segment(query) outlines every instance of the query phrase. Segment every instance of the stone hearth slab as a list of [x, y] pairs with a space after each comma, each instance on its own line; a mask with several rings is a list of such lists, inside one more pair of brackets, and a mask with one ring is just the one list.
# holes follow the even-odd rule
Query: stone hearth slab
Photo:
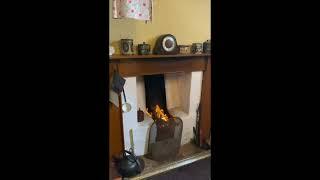
[[188, 143], [182, 146], [181, 145], [180, 151], [176, 158], [174, 160], [161, 162], [156, 161], [149, 159], [144, 156], [142, 156], [143, 159], [145, 163], [145, 167], [143, 172], [140, 174], [134, 177], [130, 178], [123, 178], [126, 180], [146, 179], [150, 177], [154, 176], [158, 174], [164, 173], [173, 169], [181, 167], [206, 158], [211, 157], [211, 150], [204, 150], [199, 148], [193, 144], [192, 143]]

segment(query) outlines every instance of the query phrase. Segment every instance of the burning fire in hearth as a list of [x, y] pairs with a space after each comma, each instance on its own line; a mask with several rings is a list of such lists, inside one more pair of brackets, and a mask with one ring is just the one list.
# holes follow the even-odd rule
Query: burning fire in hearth
[[[157, 104], [154, 111], [154, 115], [156, 119], [161, 119], [166, 122], [168, 122], [169, 119], [167, 115], [165, 114], [163, 109], [161, 109]], [[153, 118], [152, 114], [153, 116], [152, 112], [150, 113], [149, 114], [148, 110], [147, 108], [147, 112], [146, 112], [148, 116], [151, 116], [149, 117]]]

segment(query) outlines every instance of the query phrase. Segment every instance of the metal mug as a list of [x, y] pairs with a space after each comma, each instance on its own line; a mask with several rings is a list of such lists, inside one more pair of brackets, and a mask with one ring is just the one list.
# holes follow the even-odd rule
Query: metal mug
[[132, 55], [134, 54], [133, 45], [133, 39], [121, 39], [121, 54], [124, 55]]
[[207, 40], [207, 41], [203, 43], [203, 52], [205, 53], [209, 53], [210, 55], [211, 51], [211, 40]]
[[181, 45], [179, 46], [180, 52], [180, 54], [190, 54], [191, 52], [191, 46], [187, 45]]
[[151, 49], [149, 44], [146, 44], [144, 41], [143, 44], [138, 44], [138, 54], [141, 55], [148, 55], [150, 53], [150, 49]]
[[202, 47], [202, 43], [193, 43], [192, 46], [192, 53], [195, 54], [201, 54], [203, 50]]

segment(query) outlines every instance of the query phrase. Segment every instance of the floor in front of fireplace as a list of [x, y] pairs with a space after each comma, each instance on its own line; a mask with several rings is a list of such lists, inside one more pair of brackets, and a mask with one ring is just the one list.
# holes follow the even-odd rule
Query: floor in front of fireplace
[[[174, 179], [179, 176], [183, 177], [188, 175], [189, 172], [193, 174], [193, 179], [198, 179], [205, 176], [207, 180], [210, 176], [210, 166], [206, 165], [211, 162], [210, 161], [211, 154], [211, 150], [203, 150], [191, 143], [181, 146], [179, 153], [175, 159], [160, 162], [149, 159], [144, 156], [142, 157], [144, 161], [145, 165], [143, 172], [135, 177], [126, 179], [149, 179], [153, 180], [155, 177], [157, 180], [169, 178]], [[189, 167], [198, 166], [202, 169], [202, 166], [206, 166], [201, 171], [196, 168], [190, 168], [195, 169], [198, 173], [189, 170], [188, 171]], [[204, 161], [204, 159], [209, 159], [209, 161]]]
[[146, 179], [151, 180], [199, 180], [210, 180], [211, 178], [211, 158], [207, 158], [203, 159], [188, 165], [174, 169], [165, 173], [154, 176]]

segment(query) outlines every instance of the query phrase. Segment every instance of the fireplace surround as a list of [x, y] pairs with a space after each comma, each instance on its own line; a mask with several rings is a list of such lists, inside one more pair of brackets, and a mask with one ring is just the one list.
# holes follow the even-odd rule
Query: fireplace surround
[[[125, 86], [130, 85], [130, 83], [138, 82], [141, 77], [145, 75], [164, 74], [167, 76], [166, 82], [173, 81], [181, 82], [189, 80], [192, 75], [198, 76], [202, 75], [201, 81], [199, 84], [201, 91], [198, 97], [202, 106], [200, 114], [200, 128], [204, 135], [200, 138], [203, 140], [209, 137], [209, 133], [211, 125], [211, 91], [211, 56], [208, 54], [201, 54], [199, 55], [168, 55], [164, 56], [158, 55], [136, 56], [113, 56], [109, 62], [109, 71], [110, 75], [118, 66], [119, 73], [127, 79]], [[127, 114], [126, 113], [122, 113], [121, 108], [117, 108], [111, 102], [109, 107], [110, 131], [109, 140], [110, 144], [110, 157], [117, 154], [126, 148], [125, 135], [125, 124], [123, 124]], [[193, 104], [183, 103], [179, 102], [184, 105], [179, 108], [179, 112], [183, 117], [183, 113], [188, 114], [189, 107]], [[167, 107], [174, 112], [176, 103], [172, 102], [168, 102]], [[147, 118], [139, 125], [148, 124], [150, 126], [153, 121]], [[138, 83], [136, 83], [134, 92], [130, 92], [136, 94], [139, 87]], [[188, 89], [185, 94], [181, 94], [181, 96], [186, 97], [188, 96]], [[119, 102], [121, 105], [122, 99], [119, 95]], [[132, 95], [133, 99], [137, 98], [136, 95]], [[134, 136], [138, 135], [139, 132], [135, 132]], [[133, 111], [136, 116], [136, 111], [134, 108]], [[175, 89], [169, 86], [168, 89]], [[189, 91], [192, 91], [192, 85]], [[145, 155], [145, 152], [141, 153]], [[192, 100], [188, 102], [193, 102]]]

